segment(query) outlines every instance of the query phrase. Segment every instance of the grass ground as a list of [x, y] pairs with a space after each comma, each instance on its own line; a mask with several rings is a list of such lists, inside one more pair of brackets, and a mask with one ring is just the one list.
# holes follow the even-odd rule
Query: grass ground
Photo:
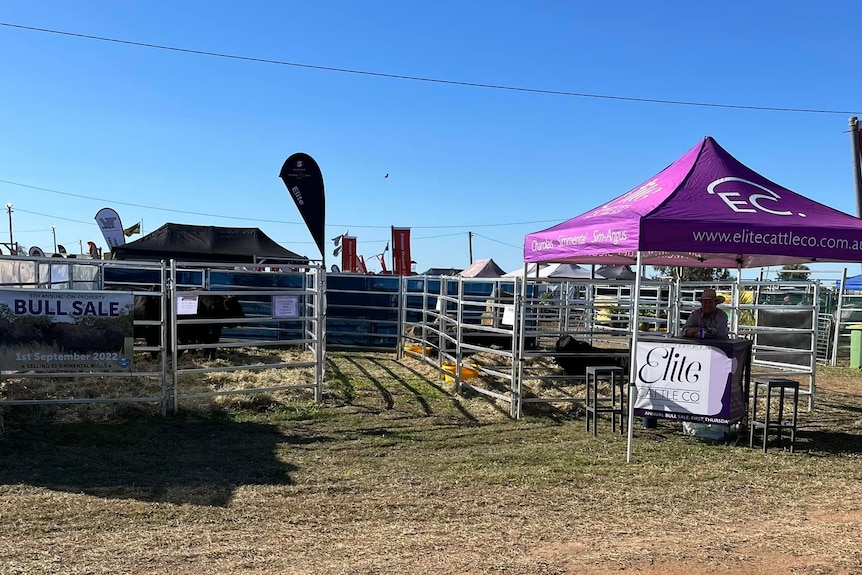
[[94, 407], [89, 411], [24, 407], [4, 410], [5, 429], [0, 445], [0, 575], [61, 573], [438, 574], [598, 574], [624, 572], [651, 574], [862, 573], [862, 381], [855, 370], [825, 369], [818, 375], [819, 393], [814, 411], [801, 413], [798, 451], [749, 449], [747, 437], [720, 443], [683, 436], [678, 423], [660, 422], [656, 430], [635, 429], [634, 462], [625, 464], [626, 440], [601, 421], [598, 438], [587, 432], [579, 409], [540, 409], [515, 422], [507, 417], [508, 409], [479, 397], [460, 397], [423, 363], [386, 354], [331, 353], [324, 405], [300, 394], [253, 396], [202, 408], [192, 405], [163, 420], [155, 409]]

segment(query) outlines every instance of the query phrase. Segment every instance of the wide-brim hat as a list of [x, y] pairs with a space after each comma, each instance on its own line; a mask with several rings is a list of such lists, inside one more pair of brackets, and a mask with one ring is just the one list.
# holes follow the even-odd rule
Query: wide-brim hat
[[704, 290], [698, 299], [700, 301], [707, 299], [715, 300], [716, 304], [720, 304], [725, 302], [725, 298], [721, 295], [717, 295], [714, 289], [709, 288]]

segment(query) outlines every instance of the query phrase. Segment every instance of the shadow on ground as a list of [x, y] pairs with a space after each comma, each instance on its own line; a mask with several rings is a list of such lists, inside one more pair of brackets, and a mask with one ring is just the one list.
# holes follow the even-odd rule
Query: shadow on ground
[[8, 430], [0, 446], [0, 484], [23, 484], [108, 498], [135, 499], [143, 501], [216, 506], [225, 506], [238, 486], [250, 484], [288, 485], [294, 466], [277, 460], [277, 446], [309, 442], [308, 438], [285, 437], [273, 426], [225, 421], [198, 421], [155, 418], [116, 424], [82, 423], [43, 424]]

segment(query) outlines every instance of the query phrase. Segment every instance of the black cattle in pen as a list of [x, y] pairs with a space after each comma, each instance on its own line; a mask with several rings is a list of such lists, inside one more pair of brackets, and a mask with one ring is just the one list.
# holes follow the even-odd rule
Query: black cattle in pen
[[[135, 321], [134, 330], [134, 338], [145, 340], [147, 346], [154, 347], [161, 345], [161, 325], [140, 325], [138, 321], [161, 321], [162, 317], [162, 297], [155, 295], [134, 295], [134, 301], [133, 316]], [[156, 357], [158, 352], [153, 351], [151, 356]], [[166, 343], [165, 348], [169, 347]]]
[[[241, 305], [236, 296], [209, 295], [198, 295], [196, 314], [178, 316], [180, 321], [193, 320], [234, 319], [246, 317]], [[178, 344], [183, 345], [203, 344], [208, 345], [219, 343], [225, 323], [220, 322], [210, 323], [186, 323], [178, 325]], [[135, 320], [157, 321], [161, 319], [161, 299], [157, 296], [144, 296], [135, 296]], [[160, 342], [161, 325], [135, 325], [135, 337], [144, 339], [148, 346], [158, 346]], [[210, 359], [215, 359], [217, 352], [216, 347], [205, 349], [205, 355]], [[171, 334], [168, 328], [166, 349], [170, 347]]]
[[[203, 295], [198, 297], [198, 310], [195, 318], [202, 319], [236, 319], [246, 317], [237, 296]], [[185, 344], [217, 344], [220, 340], [222, 331], [225, 325], [223, 322], [182, 325], [178, 327], [179, 337], [179, 342]], [[217, 354], [217, 348], [213, 347], [205, 350], [206, 356], [213, 361]]]
[[[463, 344], [486, 348], [491, 348], [505, 350], [512, 350], [513, 344], [517, 344], [517, 334], [505, 333], [500, 333], [475, 329], [463, 328], [461, 335], [461, 343]], [[534, 350], [537, 346], [537, 341], [535, 337], [526, 337], [524, 344], [524, 350]], [[455, 349], [455, 344], [446, 340], [446, 351], [452, 353]], [[477, 353], [477, 350], [462, 348], [463, 354], [470, 354]], [[457, 334], [453, 332], [451, 336], [455, 338]]]
[[586, 342], [577, 339], [569, 334], [559, 337], [555, 344], [555, 350], [557, 354], [554, 359], [567, 375], [583, 376], [587, 367], [595, 365], [611, 365], [624, 367], [622, 361], [619, 356], [620, 350], [601, 348], [596, 347]]

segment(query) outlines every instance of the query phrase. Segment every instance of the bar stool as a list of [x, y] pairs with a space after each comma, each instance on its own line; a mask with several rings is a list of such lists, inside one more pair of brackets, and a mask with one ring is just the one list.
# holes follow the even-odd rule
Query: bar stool
[[[797, 424], [799, 389], [799, 382], [781, 378], [760, 378], [755, 380], [750, 433], [750, 448], [754, 445], [755, 429], [763, 429], [763, 452], [767, 453], [767, 441], [770, 430], [776, 431], [777, 436], [777, 444], [780, 448], [782, 441], [782, 430], [790, 429], [790, 453], [794, 452]], [[758, 420], [757, 413], [759, 392], [762, 393], [761, 388], [765, 388], [765, 413], [762, 420]], [[784, 420], [784, 405], [786, 392], [792, 392], [792, 408], [791, 419]], [[771, 417], [771, 404], [777, 390], [778, 412], [776, 420]]]
[[[624, 407], [624, 369], [619, 366], [588, 366], [585, 371], [586, 377], [586, 397], [585, 401], [586, 417], [586, 430], [589, 431], [592, 417], [593, 432], [597, 436], [598, 413], [611, 413], [612, 429], [616, 433], [616, 419], [618, 414], [620, 421], [620, 433], [624, 433], [623, 422], [625, 416]], [[598, 381], [610, 381], [610, 397], [600, 398], [598, 392]]]

